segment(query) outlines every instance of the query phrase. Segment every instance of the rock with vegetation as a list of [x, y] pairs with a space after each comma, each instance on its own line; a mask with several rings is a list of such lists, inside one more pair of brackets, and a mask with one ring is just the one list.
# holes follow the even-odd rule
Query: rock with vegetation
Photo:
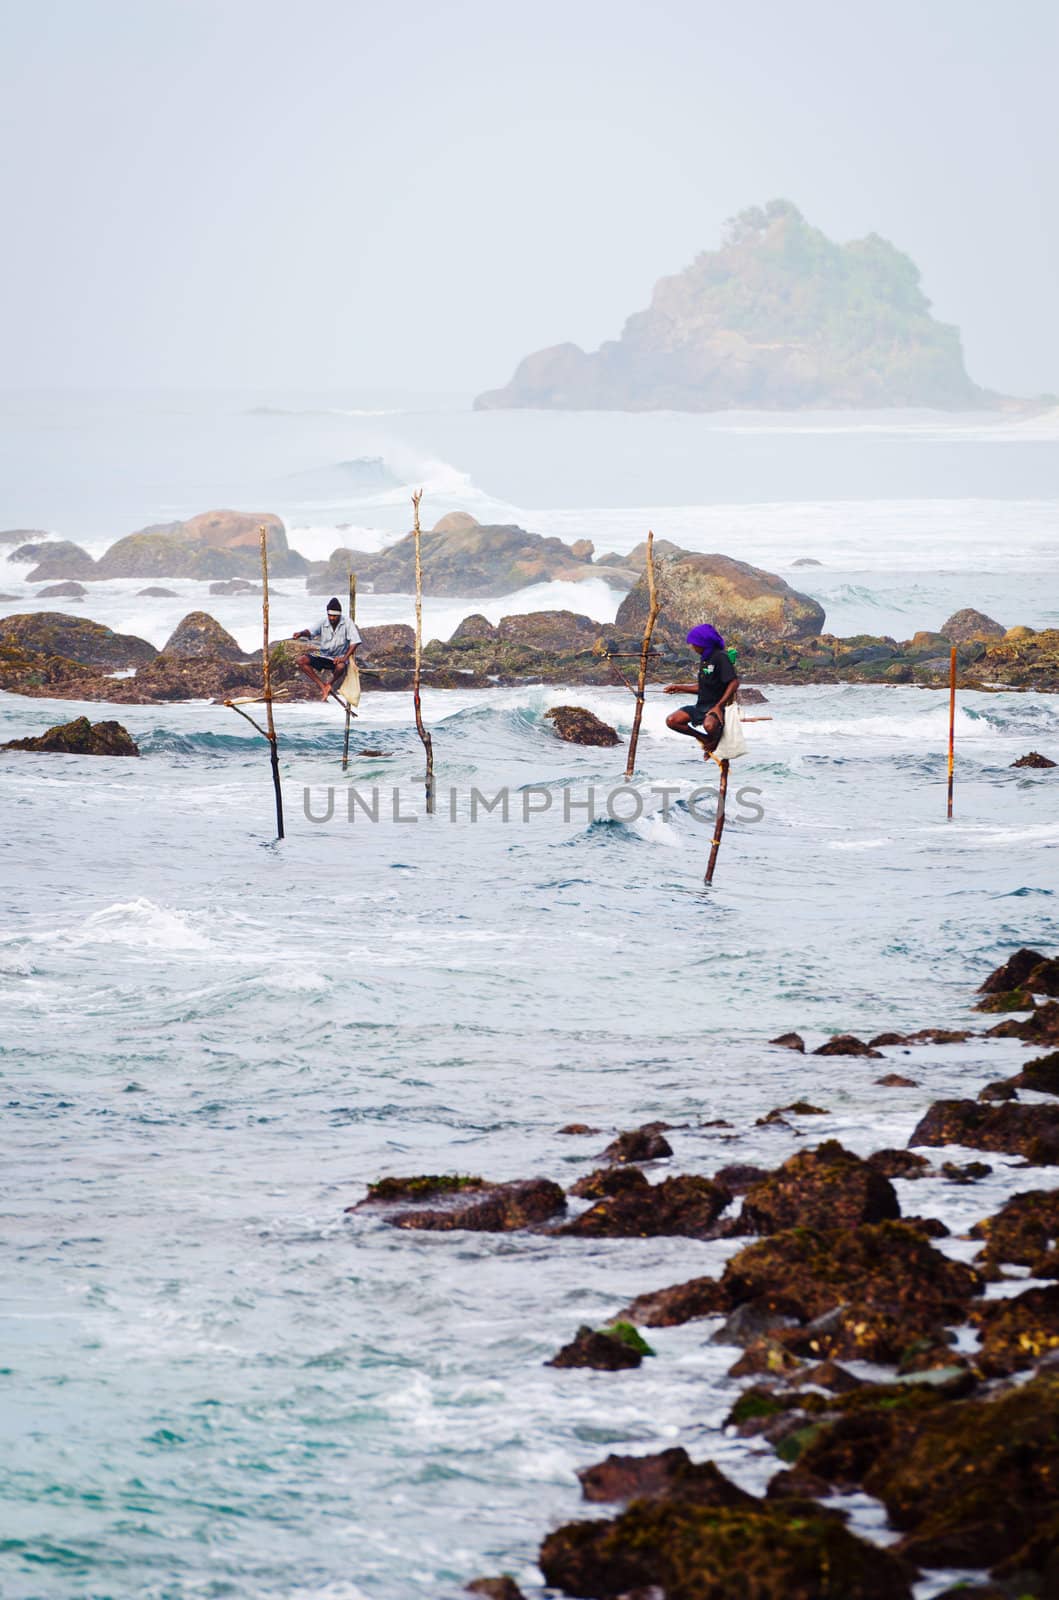
[[945, 621], [940, 630], [940, 635], [954, 643], [959, 643], [982, 638], [1002, 638], [1006, 631], [1003, 626], [987, 615], [973, 608], [964, 608], [956, 612]]
[[544, 713], [546, 719], [551, 721], [558, 739], [587, 746], [612, 747], [624, 742], [615, 730], [585, 708], [574, 706], [557, 706]]
[[600, 1370], [613, 1371], [640, 1367], [645, 1355], [655, 1354], [632, 1325], [626, 1322], [618, 1322], [607, 1327], [595, 1330], [585, 1324], [577, 1330], [574, 1340], [562, 1348], [546, 1365], [559, 1368], [588, 1367]]
[[840, 245], [809, 224], [790, 201], [778, 199], [742, 212], [729, 222], [720, 250], [704, 252], [683, 272], [658, 282], [649, 308], [630, 317], [620, 337], [590, 354], [567, 342], [526, 357], [507, 386], [478, 396], [478, 409], [523, 408], [710, 411], [731, 408], [767, 409], [914, 406], [966, 410], [996, 401], [967, 377], [958, 329], [934, 320], [914, 262], [877, 234]]
[[[566, 1198], [559, 1185], [547, 1179], [518, 1180], [504, 1183], [487, 1183], [482, 1180], [451, 1180], [430, 1178], [434, 1186], [421, 1196], [435, 1203], [425, 1207], [415, 1199], [408, 1205], [409, 1196], [391, 1188], [398, 1180], [383, 1180], [383, 1185], [373, 1186], [365, 1200], [352, 1209], [357, 1210], [381, 1208], [384, 1219], [393, 1226], [409, 1230], [503, 1232], [535, 1226], [551, 1221], [566, 1211]], [[400, 1180], [406, 1186], [415, 1180]]]
[[673, 1236], [700, 1238], [714, 1237], [716, 1221], [733, 1199], [729, 1190], [705, 1177], [690, 1175], [674, 1176], [652, 1186], [640, 1173], [641, 1182], [631, 1182], [597, 1200], [589, 1209], [557, 1230], [564, 1235], [583, 1238]]
[[901, 1210], [890, 1179], [867, 1162], [847, 1150], [836, 1140], [828, 1140], [816, 1149], [797, 1153], [775, 1172], [745, 1193], [741, 1220], [743, 1232], [769, 1234], [793, 1227], [825, 1228], [848, 1227], [898, 1218]]
[[948, 1100], [933, 1103], [917, 1125], [909, 1141], [909, 1147], [957, 1145], [979, 1150], [1021, 1155], [1032, 1164], [1059, 1165], [1059, 1106], [1010, 1103], [993, 1104], [970, 1100]]
[[281, 518], [269, 513], [250, 514], [224, 510], [203, 513], [185, 521], [149, 527], [118, 540], [99, 559], [89, 576], [98, 579], [141, 577], [220, 579], [235, 577], [255, 578], [260, 576], [260, 526], [266, 526], [271, 576], [297, 575], [309, 569], [306, 559], [290, 549]]
[[1032, 751], [1010, 763], [1013, 768], [1023, 768], [1044, 770], [1056, 767], [1057, 763], [1053, 760], [1035, 751]]
[[468, 616], [460, 622], [448, 641], [450, 645], [469, 645], [492, 644], [498, 639], [498, 628], [479, 612]]
[[1010, 1018], [988, 1030], [988, 1037], [1018, 1038], [1029, 1044], [1059, 1045], [1059, 1002], [1049, 1000], [1034, 1009], [1030, 1015], [1024, 1018]]
[[988, 1377], [1002, 1377], [1033, 1368], [1045, 1357], [1059, 1353], [1059, 1284], [1049, 1284], [1045, 1287], [1033, 1287], [1016, 1296], [986, 1302], [974, 1308], [970, 1317], [980, 1330], [981, 1344], [975, 1358], [977, 1366]]
[[888, 1551], [864, 1541], [846, 1529], [840, 1516], [808, 1501], [725, 1504], [719, 1495], [715, 1504], [673, 1497], [637, 1500], [615, 1519], [574, 1522], [559, 1528], [545, 1538], [538, 1559], [546, 1584], [568, 1595], [607, 1600], [633, 1594], [666, 1597], [670, 1600], [912, 1600], [908, 1569]]
[[91, 579], [96, 576], [96, 562], [82, 547], [70, 541], [56, 540], [47, 542], [40, 550], [38, 563], [26, 576], [26, 582], [61, 580]]
[[812, 1054], [819, 1056], [827, 1056], [881, 1058], [881, 1051], [850, 1034], [840, 1034], [833, 1036], [822, 1045], [813, 1050]]
[[245, 662], [248, 658], [232, 635], [210, 615], [202, 611], [192, 611], [181, 620], [163, 646], [161, 654], [166, 657], [202, 658], [232, 662]]
[[637, 1163], [669, 1158], [673, 1155], [673, 1149], [664, 1135], [671, 1125], [659, 1122], [652, 1122], [635, 1129], [623, 1131], [602, 1151], [603, 1159], [620, 1164]]
[[0, 620], [0, 645], [45, 657], [53, 656], [85, 666], [119, 670], [148, 664], [159, 654], [154, 646], [136, 636], [121, 634], [91, 620], [53, 612], [36, 612], [11, 615]]
[[[733, 634], [741, 644], [799, 639], [820, 634], [826, 617], [822, 606], [815, 600], [792, 589], [781, 577], [721, 554], [684, 554], [666, 564], [663, 587], [663, 604], [659, 622], [659, 636], [682, 646], [687, 629], [707, 619], [727, 638]], [[620, 604], [616, 620], [619, 628], [641, 630], [650, 604], [646, 574]]]
[[101, 721], [91, 725], [87, 717], [80, 717], [69, 723], [53, 726], [40, 736], [18, 739], [2, 745], [0, 749], [57, 753], [72, 755], [135, 757], [140, 755], [139, 748], [126, 729], [116, 721]]
[[[623, 588], [629, 586], [615, 570], [593, 564], [590, 556], [554, 536], [545, 537], [513, 525], [480, 525], [471, 518], [460, 527], [438, 525], [421, 535], [420, 545], [424, 592], [432, 596], [473, 598], [505, 595], [530, 585], [556, 580], [575, 582], [597, 577]], [[307, 588], [313, 594], [343, 593], [350, 569], [357, 573], [358, 583], [371, 584], [376, 593], [415, 593], [415, 537], [411, 532], [379, 553], [341, 547], [333, 552], [325, 565], [308, 575]]]

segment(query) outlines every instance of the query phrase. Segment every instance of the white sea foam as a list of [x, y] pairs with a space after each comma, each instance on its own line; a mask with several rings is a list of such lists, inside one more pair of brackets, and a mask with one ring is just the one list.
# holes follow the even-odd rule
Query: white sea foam
[[67, 933], [71, 942], [79, 944], [110, 943], [160, 951], [204, 951], [211, 948], [211, 941], [195, 926], [187, 915], [164, 907], [142, 897], [131, 901], [115, 903], [92, 914], [77, 928]]

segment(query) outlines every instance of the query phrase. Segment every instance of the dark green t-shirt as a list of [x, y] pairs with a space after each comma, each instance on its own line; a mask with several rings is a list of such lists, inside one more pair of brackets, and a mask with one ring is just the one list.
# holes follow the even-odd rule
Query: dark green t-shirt
[[725, 649], [716, 648], [702, 659], [697, 680], [698, 689], [697, 706], [713, 707], [722, 696], [727, 686], [737, 678], [736, 670]]

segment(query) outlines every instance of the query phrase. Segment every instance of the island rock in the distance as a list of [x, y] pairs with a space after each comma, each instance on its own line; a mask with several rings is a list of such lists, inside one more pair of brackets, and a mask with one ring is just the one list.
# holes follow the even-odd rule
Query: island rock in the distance
[[701, 254], [684, 272], [658, 281], [649, 308], [630, 317], [619, 340], [606, 342], [593, 354], [567, 342], [526, 357], [506, 387], [477, 396], [477, 409], [522, 408], [709, 411], [736, 408], [759, 409], [926, 407], [961, 410], [982, 407], [999, 399], [974, 384], [966, 372], [958, 328], [934, 319], [914, 262], [877, 234], [839, 245], [808, 224], [792, 202], [777, 200], [742, 212], [730, 222], [721, 249]]

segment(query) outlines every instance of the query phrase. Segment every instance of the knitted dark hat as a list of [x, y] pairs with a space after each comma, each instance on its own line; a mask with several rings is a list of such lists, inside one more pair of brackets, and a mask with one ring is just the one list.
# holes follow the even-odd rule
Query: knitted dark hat
[[341, 605], [339, 601], [336, 597], [333, 597], [329, 600], [326, 608], [328, 612], [335, 611], [339, 612], [341, 615]]

